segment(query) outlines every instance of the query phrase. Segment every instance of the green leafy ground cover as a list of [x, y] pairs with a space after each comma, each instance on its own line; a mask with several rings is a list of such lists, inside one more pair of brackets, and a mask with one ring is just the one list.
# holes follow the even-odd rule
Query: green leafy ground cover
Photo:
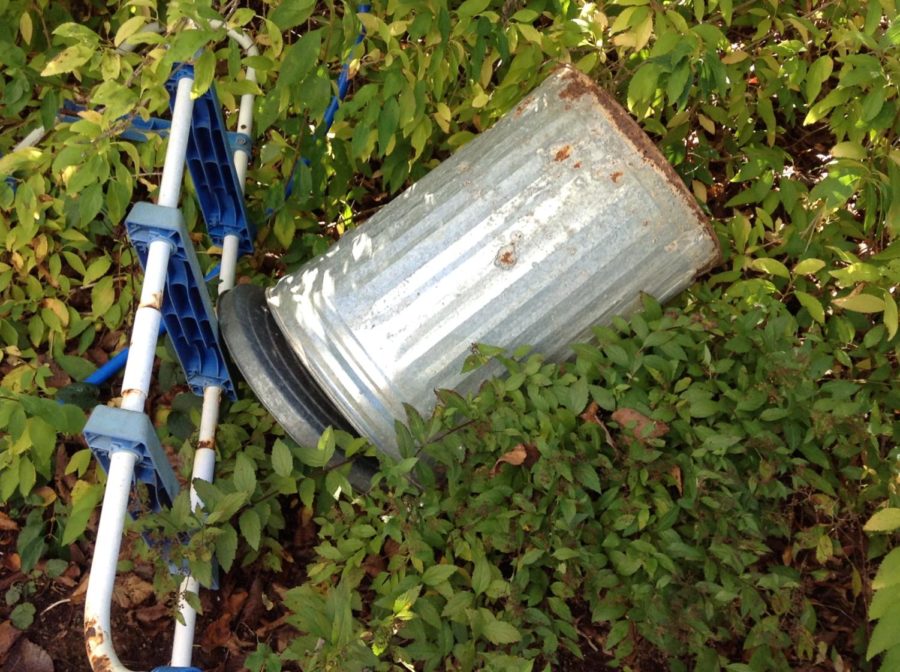
[[[638, 670], [900, 669], [900, 559], [891, 534], [897, 527], [898, 354], [896, 289], [900, 275], [900, 150], [897, 146], [900, 23], [895, 2], [726, 0], [573, 2], [484, 0], [376, 3], [364, 21], [369, 37], [353, 53], [354, 88], [326, 141], [310, 132], [328, 104], [333, 77], [359, 31], [351, 7], [306, 1], [217, 7], [201, 2], [90, 3], [1, 0], [0, 172], [16, 181], [0, 183], [0, 428], [0, 488], [6, 628], [39, 629], [35, 594], [75, 566], [86, 567], [103, 480], [78, 436], [92, 391], [71, 386], [126, 344], [139, 276], [120, 223], [132, 202], [154, 196], [165, 143], [124, 142], [122, 115], [166, 115], [164, 83], [174, 64], [195, 56], [198, 94], [213, 81], [232, 122], [236, 97], [250, 89], [260, 94], [247, 202], [260, 228], [259, 251], [239, 269], [249, 281], [264, 283], [315, 254], [504, 113], [557, 64], [569, 61], [596, 79], [635, 115], [709, 212], [724, 251], [723, 264], [668, 307], [646, 298], [643, 313], [598, 330], [596, 342], [577, 346], [566, 365], [547, 364], [537, 354], [478, 351], [471, 363], [498, 356], [510, 372], [469, 399], [443, 392], [434, 418], [409, 417], [398, 429], [407, 459], [385, 468], [370, 494], [352, 492], [343, 469], [319, 470], [337, 446], [351, 453], [371, 450], [354, 437], [328, 432], [316, 448], [289, 443], [248, 390], [226, 410], [218, 438], [221, 477], [202, 492], [211, 514], [201, 522], [180, 499], [171, 512], [143, 522], [158, 535], [198, 529], [185, 553], [198, 576], [209, 581], [213, 551], [226, 570], [290, 578], [285, 590], [266, 598], [282, 624], [236, 647], [249, 669], [552, 669], [585, 654], [591, 663]], [[150, 412], [183, 477], [187, 475], [199, 404], [186, 392], [171, 356], [163, 345]], [[257, 36], [262, 55], [247, 59], [207, 22], [219, 16]], [[205, 268], [216, 262], [190, 194], [183, 205]], [[13, 145], [38, 124], [54, 129], [35, 149], [10, 154]], [[76, 123], [60, 124], [54, 119], [64, 100], [91, 104]], [[294, 516], [313, 534], [299, 560], [292, 563]], [[292, 198], [284, 202], [284, 187], [299, 152], [305, 157]], [[162, 605], [175, 587], [158, 562], [156, 583]], [[139, 30], [154, 19], [168, 27], [161, 37]], [[258, 87], [242, 78], [246, 64], [259, 71]], [[125, 41], [137, 44], [133, 54], [115, 51]], [[118, 392], [110, 385], [98, 392], [104, 402]], [[62, 389], [74, 406], [52, 402]]]

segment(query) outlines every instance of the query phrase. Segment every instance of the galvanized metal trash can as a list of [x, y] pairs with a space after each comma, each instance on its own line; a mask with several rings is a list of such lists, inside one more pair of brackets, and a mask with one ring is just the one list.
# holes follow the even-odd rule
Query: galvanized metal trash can
[[[497, 370], [489, 367], [463, 374], [460, 369], [474, 342], [513, 348], [526, 343], [555, 360], [569, 357], [568, 344], [590, 338], [590, 327], [632, 310], [644, 291], [663, 301], [684, 289], [696, 275], [716, 263], [719, 256], [717, 239], [675, 172], [627, 113], [588, 78], [570, 67], [561, 67], [505, 117], [379, 211], [373, 218], [267, 291], [267, 308], [295, 359], [290, 371], [276, 370], [247, 353], [246, 308], [224, 308], [220, 318], [235, 361], [262, 400], [297, 441], [308, 442], [320, 424], [303, 404], [293, 409], [274, 387], [291, 386], [298, 365], [307, 370], [332, 408], [385, 453], [397, 455], [394, 418], [404, 418], [404, 401], [426, 415], [433, 407], [438, 387], [470, 393]], [[285, 344], [262, 346], [270, 355]]]

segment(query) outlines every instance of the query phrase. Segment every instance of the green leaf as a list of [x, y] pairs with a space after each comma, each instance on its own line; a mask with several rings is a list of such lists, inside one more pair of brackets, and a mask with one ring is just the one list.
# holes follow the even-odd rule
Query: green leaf
[[809, 313], [812, 318], [821, 324], [824, 324], [825, 318], [825, 313], [823, 308], [818, 299], [808, 293], [797, 290], [794, 293], [800, 303]]
[[870, 264], [859, 262], [855, 262], [842, 269], [835, 271], [829, 271], [829, 274], [836, 279], [841, 287], [848, 287], [861, 282], [871, 283], [880, 281], [881, 275], [881, 271], [875, 266]]
[[278, 76], [277, 84], [278, 88], [290, 88], [299, 84], [316, 66], [321, 43], [322, 31], [317, 30], [303, 35], [299, 40], [286, 49]]
[[191, 91], [191, 98], [196, 99], [202, 96], [209, 88], [212, 83], [215, 73], [217, 62], [215, 55], [212, 49], [206, 48], [194, 62], [194, 79]]
[[90, 484], [85, 481], [78, 480], [72, 492], [72, 507], [63, 532], [61, 544], [65, 546], [72, 543], [79, 538], [84, 531], [90, 517], [103, 495], [103, 487], [99, 484]]
[[118, 48], [130, 37], [139, 31], [145, 25], [147, 21], [146, 17], [139, 15], [128, 19], [120, 26], [116, 33], [114, 40], [114, 46]]
[[574, 475], [580, 483], [589, 489], [598, 493], [602, 493], [601, 484], [597, 472], [593, 465], [587, 462], [579, 462], [574, 469]]
[[101, 316], [107, 313], [115, 301], [116, 296], [112, 277], [108, 276], [101, 279], [91, 290], [92, 308], [92, 312], [95, 317]]
[[767, 274], [785, 278], [790, 278], [790, 273], [785, 265], [781, 262], [775, 259], [769, 258], [757, 258], [752, 261], [751, 266], [756, 270]]
[[253, 550], [258, 550], [261, 537], [261, 522], [258, 513], [253, 509], [248, 509], [241, 514], [239, 521], [239, 525], [241, 533]]
[[497, 645], [510, 644], [521, 641], [521, 635], [517, 629], [510, 623], [498, 620], [494, 620], [486, 623], [483, 630], [483, 634], [491, 643]]
[[237, 533], [232, 525], [226, 524], [221, 529], [215, 543], [216, 555], [218, 561], [224, 571], [229, 571], [234, 563], [238, 542]]
[[888, 341], [893, 340], [897, 333], [898, 329], [898, 307], [891, 293], [887, 289], [883, 289], [882, 294], [884, 305], [883, 319], [887, 331]]
[[457, 572], [458, 568], [454, 565], [441, 564], [432, 566], [427, 569], [422, 576], [422, 580], [425, 585], [432, 586], [437, 586], [446, 582], [453, 574]]
[[52, 59], [44, 68], [41, 73], [41, 77], [49, 77], [55, 75], [72, 71], [84, 64], [91, 59], [95, 52], [90, 47], [80, 44], [65, 49]]
[[866, 660], [870, 660], [875, 656], [895, 646], [900, 645], [900, 627], [897, 626], [900, 621], [900, 604], [895, 604], [881, 617], [872, 632], [869, 641], [866, 653]]
[[806, 95], [807, 103], [810, 103], [817, 98], [822, 88], [823, 83], [829, 78], [833, 70], [833, 61], [830, 56], [825, 55], [818, 58], [809, 68], [807, 72], [804, 92]]
[[10, 614], [10, 620], [15, 628], [21, 631], [27, 630], [33, 624], [36, 611], [35, 605], [29, 602], [17, 604]]
[[843, 309], [861, 313], [875, 313], [882, 312], [885, 307], [885, 302], [880, 298], [873, 295], [861, 293], [835, 299], [831, 302], [835, 305]]
[[867, 532], [889, 532], [900, 528], [900, 508], [892, 508], [883, 509], [875, 513], [865, 524], [864, 529]]
[[234, 482], [236, 487], [240, 490], [250, 495], [255, 491], [257, 480], [255, 472], [255, 464], [248, 456], [243, 453], [239, 453], [236, 458], [234, 473]]
[[472, 588], [476, 595], [484, 593], [488, 588], [491, 582], [491, 577], [490, 564], [484, 555], [480, 554], [475, 560], [474, 569], [472, 575]]
[[315, 0], [285, 0], [269, 14], [269, 20], [276, 24], [282, 32], [286, 31], [306, 21], [312, 13], [315, 6]]
[[863, 98], [862, 105], [862, 122], [869, 122], [876, 118], [881, 111], [885, 101], [885, 88], [881, 83], [876, 83], [876, 86]]
[[893, 585], [900, 584], [900, 548], [895, 548], [882, 560], [877, 572], [876, 576], [872, 583], [872, 589], [877, 590]]
[[461, 16], [473, 16], [482, 12], [487, 8], [490, 3], [490, 0], [466, 0], [457, 8], [457, 13]]
[[641, 65], [629, 83], [627, 95], [628, 108], [634, 111], [637, 106], [651, 102], [655, 94], [660, 73], [660, 67], [654, 64], [646, 63]]
[[293, 456], [291, 451], [287, 444], [278, 438], [273, 445], [272, 460], [272, 465], [275, 472], [278, 476], [286, 477], [290, 476], [293, 471]]
[[296, 451], [301, 462], [306, 465], [315, 468], [321, 468], [327, 466], [336, 451], [336, 444], [333, 428], [327, 427], [323, 432], [315, 448], [308, 448], [301, 445]]
[[814, 274], [826, 266], [825, 262], [819, 259], [813, 258], [808, 258], [799, 262], [794, 266], [793, 273], [797, 275], [805, 275]]

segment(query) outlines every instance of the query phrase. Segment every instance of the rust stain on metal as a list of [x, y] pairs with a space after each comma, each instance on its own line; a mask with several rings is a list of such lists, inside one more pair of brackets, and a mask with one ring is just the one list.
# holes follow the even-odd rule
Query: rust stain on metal
[[215, 439], [204, 439], [199, 441], [198, 442], [198, 448], [214, 449], [215, 445]]
[[496, 266], [502, 269], [507, 270], [513, 267], [517, 261], [516, 249], [514, 244], [510, 244], [504, 246], [499, 250], [494, 262]]
[[567, 71], [564, 77], [566, 83], [559, 95], [560, 99], [572, 100], [579, 99], [586, 95], [592, 96], [622, 133], [641, 155], [645, 161], [663, 175], [705, 228], [707, 235], [715, 247], [716, 255], [707, 267], [699, 270], [697, 276], [702, 275], [721, 262], [721, 245], [707, 217], [700, 208], [696, 200], [686, 187], [682, 179], [638, 124], [618, 102], [589, 77], [571, 66], [564, 65], [560, 68]]
[[137, 388], [130, 388], [122, 391], [122, 400], [127, 399], [131, 397], [139, 396], [143, 396], [143, 391]]
[[622, 177], [623, 173], [619, 171], [616, 171], [610, 174], [610, 178], [613, 182], [617, 184], [620, 178]]
[[583, 164], [579, 161], [572, 166], [576, 169], [580, 169], [582, 165]]
[[112, 663], [108, 656], [94, 652], [103, 645], [105, 639], [102, 628], [97, 624], [95, 619], [92, 618], [85, 621], [84, 632], [86, 651], [91, 667], [94, 672], [111, 672], [113, 669]]
[[553, 159], [558, 162], [564, 161], [570, 157], [572, 149], [570, 145], [565, 145], [557, 151]]
[[157, 310], [161, 309], [163, 301], [163, 296], [162, 292], [154, 292], [150, 301], [148, 302], [142, 302], [139, 304], [139, 308], [148, 307], [153, 308]]

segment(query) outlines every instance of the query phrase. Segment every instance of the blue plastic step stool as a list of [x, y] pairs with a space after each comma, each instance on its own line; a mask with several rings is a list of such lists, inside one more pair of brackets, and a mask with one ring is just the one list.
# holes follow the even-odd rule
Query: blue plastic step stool
[[[238, 132], [230, 143], [215, 90], [212, 86], [203, 95], [194, 101], [191, 131], [188, 142], [186, 161], [205, 220], [210, 237], [215, 245], [222, 246], [225, 235], [236, 235], [240, 240], [239, 255], [252, 254], [255, 232], [246, 211], [243, 194], [233, 163], [233, 151], [241, 151], [250, 154], [252, 146], [250, 135]], [[165, 85], [170, 93], [170, 106], [174, 107], [175, 95], [179, 79], [194, 76], [193, 67], [181, 64], [175, 70]]]
[[212, 385], [222, 388], [231, 399], [236, 399], [234, 387], [219, 340], [218, 327], [209, 294], [181, 214], [180, 210], [147, 203], [137, 203], [125, 220], [126, 229], [142, 265], [145, 265], [150, 244], [159, 239], [172, 244], [161, 313], [170, 339], [184, 370], [188, 383], [195, 394], [202, 395], [205, 388]]

